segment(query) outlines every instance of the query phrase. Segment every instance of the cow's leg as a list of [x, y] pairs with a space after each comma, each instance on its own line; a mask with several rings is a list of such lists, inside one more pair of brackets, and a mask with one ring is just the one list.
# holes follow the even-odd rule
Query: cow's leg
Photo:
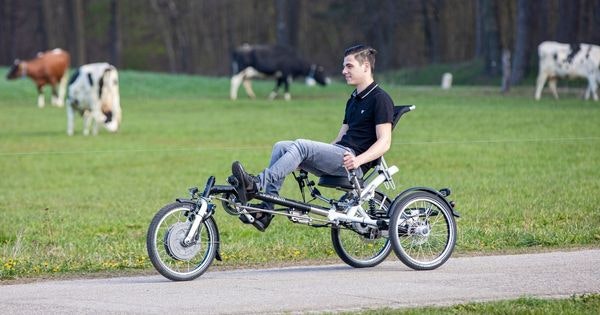
[[558, 100], [559, 98], [557, 90], [557, 78], [555, 77], [551, 77], [548, 81], [548, 85], [555, 99]]
[[290, 101], [291, 99], [291, 95], [289, 91], [289, 87], [292, 79], [291, 76], [286, 76], [285, 80], [284, 81], [284, 98], [286, 101]]
[[247, 94], [251, 99], [255, 99], [256, 97], [255, 93], [253, 91], [251, 81], [249, 78], [244, 78], [243, 83], [244, 88]]
[[57, 86], [56, 82], [52, 82], [51, 85], [51, 89], [52, 93], [51, 98], [51, 105], [56, 106], [58, 106], [58, 99]]
[[92, 115], [90, 111], [86, 110], [83, 114], [83, 134], [84, 136], [88, 136], [90, 131], [90, 125], [92, 122]]
[[42, 87], [41, 85], [38, 85], [37, 90], [38, 88], [38, 99], [37, 104], [39, 108], [43, 108], [45, 105], [45, 100]]
[[270, 93], [269, 98], [269, 100], [273, 100], [277, 97], [278, 93], [278, 91], [280, 87], [283, 82], [282, 77], [278, 77], [276, 81], [276, 84], [274, 90]]
[[591, 83], [592, 84], [589, 80], [588, 83], [588, 84], [584, 93], [584, 97], [583, 95], [584, 100], [588, 101], [592, 93]]
[[230, 81], [230, 98], [231, 100], [235, 100], [237, 99], [238, 91], [240, 85], [244, 79], [244, 77], [243, 73], [239, 73], [237, 74], [232, 76], [231, 80]]
[[538, 100], [540, 100], [542, 91], [548, 76], [547, 74], [541, 71], [540, 72], [537, 77], [536, 84], [535, 99]]
[[74, 111], [72, 106], [72, 102], [69, 98], [66, 103], [67, 119], [67, 134], [71, 137], [74, 133]]
[[595, 74], [594, 76], [593, 74], [591, 77], [590, 75], [589, 81], [588, 92], [586, 92], [586, 100], [589, 99], [589, 95], [588, 97], [587, 94], [591, 94], [594, 100], [594, 101], [598, 101], [598, 97], [597, 90], [598, 87]]
[[100, 124], [104, 124], [107, 118], [102, 112], [100, 109], [100, 102], [97, 102], [95, 106], [93, 107], [92, 112], [92, 134], [97, 136], [98, 132], [98, 127]]
[[66, 93], [67, 81], [67, 74], [65, 71], [65, 74], [61, 77], [59, 85], [58, 96], [57, 106], [59, 107], [63, 107]]

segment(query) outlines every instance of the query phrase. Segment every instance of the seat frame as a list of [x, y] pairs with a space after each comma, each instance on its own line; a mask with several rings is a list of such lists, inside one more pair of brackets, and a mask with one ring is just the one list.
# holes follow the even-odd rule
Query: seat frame
[[[383, 156], [381, 157], [366, 164], [360, 167], [363, 173], [363, 178], [358, 178], [358, 182], [361, 187], [364, 187], [364, 183], [369, 181], [374, 175], [383, 173], [388, 181], [385, 182], [386, 188], [389, 186], [395, 188], [395, 184], [388, 171], [388, 167]], [[349, 176], [344, 176], [322, 175], [319, 179], [318, 185], [324, 187], [333, 188], [346, 191], [352, 190], [354, 186], [350, 181]], [[394, 130], [400, 118], [406, 113], [415, 109], [415, 105], [398, 105], [394, 107], [394, 111], [392, 123], [392, 130]]]

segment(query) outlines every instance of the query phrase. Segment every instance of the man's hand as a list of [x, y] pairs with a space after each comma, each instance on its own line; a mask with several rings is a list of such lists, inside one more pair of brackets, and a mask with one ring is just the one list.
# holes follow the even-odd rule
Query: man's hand
[[359, 168], [361, 164], [355, 156], [351, 153], [347, 151], [344, 153], [343, 160], [343, 164], [346, 169], [350, 171]]

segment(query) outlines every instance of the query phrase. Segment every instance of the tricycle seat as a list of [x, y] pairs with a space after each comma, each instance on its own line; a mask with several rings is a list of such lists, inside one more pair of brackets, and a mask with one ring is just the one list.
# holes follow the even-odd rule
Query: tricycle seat
[[[338, 189], [345, 190], [352, 190], [353, 186], [350, 182], [347, 176], [338, 176], [324, 175], [319, 178], [318, 185], [325, 187]], [[358, 179], [361, 189], [364, 185], [363, 179]]]
[[[349, 190], [353, 189], [353, 187], [349, 180], [347, 176], [338, 176], [324, 175], [319, 178], [319, 183], [320, 186], [339, 189], [345, 190]], [[392, 129], [394, 129], [397, 123], [402, 116], [406, 113], [415, 109], [415, 105], [401, 105], [399, 106], [394, 106], [394, 111], [392, 125]], [[381, 157], [375, 160], [365, 164], [361, 166], [364, 175], [371, 169], [378, 165], [381, 161]], [[361, 187], [364, 187], [364, 181], [362, 178], [358, 180]]]

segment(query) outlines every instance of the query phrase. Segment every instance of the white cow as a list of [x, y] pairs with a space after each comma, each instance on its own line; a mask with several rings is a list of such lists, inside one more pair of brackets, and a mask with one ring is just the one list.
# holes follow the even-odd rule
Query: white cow
[[548, 80], [549, 87], [555, 98], [558, 99], [558, 95], [556, 87], [556, 82], [558, 78], [585, 78], [588, 82], [588, 86], [585, 95], [586, 100], [592, 95], [594, 100], [598, 100], [597, 88], [600, 81], [600, 46], [585, 44], [580, 44], [572, 45], [549, 41], [541, 43], [538, 47], [539, 61], [539, 72], [536, 84], [535, 99], [539, 101], [545, 82]]
[[67, 135], [73, 135], [74, 129], [74, 111], [78, 111], [83, 117], [83, 134], [88, 136], [92, 124], [92, 134], [96, 135], [98, 131], [98, 123], [103, 124], [106, 129], [111, 132], [115, 132], [119, 129], [122, 117], [120, 103], [120, 99], [118, 79], [118, 72], [115, 67], [107, 63], [93, 63], [81, 66], [72, 76], [69, 82], [67, 97]]

